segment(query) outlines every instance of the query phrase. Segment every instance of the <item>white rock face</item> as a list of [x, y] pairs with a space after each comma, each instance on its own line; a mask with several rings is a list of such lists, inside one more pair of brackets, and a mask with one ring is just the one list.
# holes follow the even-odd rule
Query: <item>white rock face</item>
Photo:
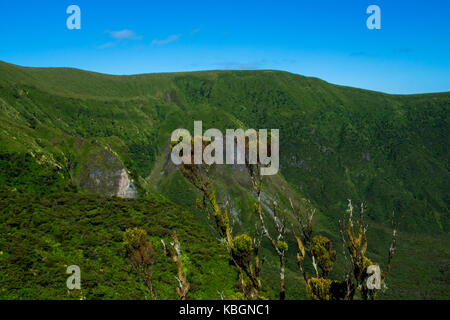
[[107, 196], [115, 196], [123, 198], [137, 198], [138, 194], [137, 190], [133, 183], [129, 177], [125, 167], [118, 158], [107, 150], [95, 150], [87, 155], [87, 159], [81, 174], [79, 185], [85, 192]]
[[136, 198], [137, 196], [137, 191], [131, 180], [130, 180], [128, 175], [125, 169], [121, 169], [120, 175], [118, 183], [118, 189], [116, 195], [117, 197], [124, 198]]

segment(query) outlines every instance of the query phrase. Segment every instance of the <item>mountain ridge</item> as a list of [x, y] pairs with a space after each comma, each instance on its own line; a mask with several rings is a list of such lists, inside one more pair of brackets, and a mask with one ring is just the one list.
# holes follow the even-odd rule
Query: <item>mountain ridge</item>
[[[444, 240], [448, 239], [449, 217], [448, 203], [449, 177], [448, 150], [450, 93], [395, 95], [330, 84], [320, 79], [301, 76], [282, 71], [211, 71], [163, 74], [147, 74], [124, 76], [106, 75], [73, 69], [54, 69], [17, 67], [0, 61], [0, 187], [10, 192], [37, 194], [45, 197], [59, 192], [102, 193], [103, 185], [93, 188], [85, 188], [90, 170], [109, 170], [100, 156], [105, 149], [118, 159], [116, 169], [124, 167], [140, 197], [154, 196], [167, 198], [195, 213], [196, 219], [207, 224], [195, 207], [196, 194], [174, 167], [167, 171], [167, 150], [171, 131], [182, 127], [192, 131], [193, 120], [203, 120], [205, 128], [280, 128], [280, 175], [269, 179], [266, 191], [268, 197], [279, 198], [281, 206], [287, 207], [287, 196], [310, 199], [318, 211], [316, 222], [318, 230], [325, 233], [334, 241], [339, 242], [337, 223], [345, 211], [347, 199], [368, 203], [369, 234], [372, 239], [371, 257], [384, 262], [389, 240], [389, 224], [393, 211], [403, 218], [399, 242], [398, 265], [394, 262], [392, 278], [394, 289], [385, 297], [443, 297], [448, 286], [449, 252]], [[253, 227], [252, 196], [248, 189], [245, 174], [226, 169], [215, 172], [215, 180], [222, 202], [231, 197], [243, 230]], [[295, 260], [290, 260], [287, 276], [291, 283], [295, 282], [302, 292], [300, 275], [296, 271]], [[273, 259], [267, 249], [268, 258], [267, 281], [274, 277]], [[426, 263], [429, 259], [439, 266], [436, 270]], [[411, 259], [416, 259], [415, 269], [411, 269]], [[335, 272], [339, 274], [343, 269], [337, 265]], [[301, 293], [289, 297], [303, 297]], [[295, 248], [291, 238], [290, 247]]]
[[173, 77], [187, 75], [206, 75], [209, 73], [213, 74], [222, 73], [245, 72], [265, 72], [284, 73], [306, 79], [318, 80], [330, 85], [336, 86], [342, 88], [354, 89], [393, 96], [411, 96], [409, 97], [418, 96], [434, 95], [445, 94], [450, 94], [450, 91], [443, 91], [419, 93], [403, 94], [388, 93], [381, 91], [366, 89], [329, 82], [318, 77], [312, 76], [308, 76], [283, 70], [271, 69], [244, 70], [238, 69], [220, 69], [202, 70], [188, 71], [166, 72], [154, 72], [131, 74], [111, 74], [88, 70], [80, 68], [68, 67], [37, 67], [17, 65], [15, 64], [0, 60], [0, 65], [23, 69], [24, 71], [29, 70], [40, 71], [44, 72], [53, 71], [81, 72], [83, 73], [107, 77], [127, 78], [151, 77], [166, 76]]

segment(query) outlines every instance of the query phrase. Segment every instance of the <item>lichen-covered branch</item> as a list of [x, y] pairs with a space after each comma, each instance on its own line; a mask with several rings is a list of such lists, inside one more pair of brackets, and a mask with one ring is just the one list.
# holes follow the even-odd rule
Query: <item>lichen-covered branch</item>
[[260, 164], [254, 164], [254, 165], [247, 163], [246, 166], [250, 176], [253, 188], [257, 198], [257, 202], [255, 204], [255, 212], [261, 224], [264, 235], [270, 243], [278, 256], [280, 261], [280, 295], [279, 293], [280, 300], [285, 300], [286, 295], [285, 276], [285, 265], [286, 253], [288, 249], [288, 245], [285, 239], [286, 237], [286, 222], [284, 217], [280, 217], [277, 203], [273, 201], [273, 220], [278, 233], [277, 240], [274, 239], [270, 234], [266, 225], [262, 212], [261, 194], [262, 190], [263, 177], [260, 173]]
[[176, 278], [179, 284], [179, 285], [176, 289], [178, 295], [180, 300], [185, 300], [190, 287], [190, 285], [186, 278], [185, 274], [183, 270], [182, 256], [181, 251], [180, 244], [178, 240], [176, 231], [174, 231], [172, 235], [173, 242], [170, 243], [170, 248], [165, 244], [164, 240], [161, 239], [166, 255], [171, 258], [174, 263], [177, 267], [177, 274]]
[[[214, 216], [214, 222], [213, 226], [221, 241], [225, 246], [229, 254], [230, 259], [237, 269], [239, 273], [240, 284], [244, 295], [247, 299], [259, 299], [261, 289], [260, 270], [260, 263], [257, 250], [254, 239], [246, 234], [239, 235], [233, 238], [229, 218], [229, 204], [227, 203], [224, 209], [221, 209], [217, 202], [215, 190], [210, 180], [210, 166], [203, 161], [202, 164], [188, 164], [182, 163], [180, 167], [183, 174], [186, 179], [201, 192], [203, 197], [202, 201], [197, 200], [197, 205], [205, 211], [209, 217]], [[203, 140], [203, 149], [209, 142], [201, 137], [195, 137]]]

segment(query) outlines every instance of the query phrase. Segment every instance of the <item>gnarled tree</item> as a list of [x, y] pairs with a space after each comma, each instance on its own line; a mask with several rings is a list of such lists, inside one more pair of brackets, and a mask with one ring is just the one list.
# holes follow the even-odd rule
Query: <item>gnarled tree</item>
[[124, 235], [123, 243], [130, 263], [134, 270], [146, 284], [150, 292], [150, 296], [151, 300], [156, 300], [156, 295], [153, 288], [152, 279], [152, 266], [154, 263], [154, 256], [155, 252], [151, 243], [147, 241], [147, 233], [144, 229], [137, 228], [127, 229]]
[[[192, 145], [191, 164], [183, 163], [180, 166], [182, 173], [187, 180], [202, 193], [202, 199], [197, 201], [197, 206], [205, 211], [209, 219], [213, 218], [214, 222], [212, 226], [227, 250], [230, 260], [237, 269], [239, 273], [240, 284], [242, 293], [246, 299], [260, 299], [261, 285], [260, 275], [261, 269], [258, 253], [258, 241], [246, 234], [243, 234], [233, 237], [231, 231], [229, 215], [229, 204], [227, 203], [224, 208], [220, 208], [216, 196], [215, 190], [210, 179], [210, 173], [211, 165], [206, 164], [203, 160], [201, 164], [194, 164], [194, 139], [201, 139], [202, 147], [202, 151], [211, 141], [202, 137], [196, 137], [191, 141]], [[171, 146], [176, 146], [176, 143]]]
[[[346, 263], [348, 269], [343, 280], [333, 280], [329, 279], [329, 275], [336, 260], [336, 252], [332, 248], [332, 244], [331, 240], [321, 235], [314, 235], [312, 225], [314, 211], [308, 202], [305, 210], [297, 215], [301, 227], [302, 235], [297, 236], [293, 225], [293, 232], [297, 242], [299, 250], [297, 256], [298, 265], [307, 285], [307, 289], [312, 299], [325, 300], [354, 300], [356, 291], [359, 292], [361, 299], [367, 300], [376, 298], [377, 289], [370, 283], [371, 266], [378, 267], [365, 255], [368, 247], [367, 234], [367, 227], [364, 222], [364, 204], [361, 204], [361, 209], [358, 222], [355, 222], [352, 203], [349, 200], [348, 211], [347, 209], [348, 217], [345, 228], [342, 222], [340, 222], [340, 230], [344, 249], [343, 253]], [[381, 274], [381, 284], [386, 279], [391, 267], [391, 262], [394, 255], [398, 226], [398, 224], [395, 224], [388, 258], [387, 271]], [[312, 262], [315, 273], [314, 277], [309, 276], [303, 267], [304, 258], [308, 255]], [[294, 213], [297, 213], [291, 201], [291, 207]]]
[[286, 253], [288, 250], [288, 245], [286, 241], [286, 235], [287, 231], [286, 226], [286, 219], [279, 214], [278, 204], [273, 201], [273, 221], [278, 233], [276, 239], [271, 236], [266, 225], [263, 214], [262, 209], [261, 196], [263, 180], [260, 168], [261, 167], [260, 163], [255, 164], [251, 164], [247, 162], [246, 166], [250, 176], [252, 184], [257, 199], [254, 210], [262, 226], [263, 234], [267, 239], [275, 252], [279, 258], [280, 264], [280, 292], [279, 294], [280, 300], [284, 300], [286, 296], [285, 275], [285, 267]]

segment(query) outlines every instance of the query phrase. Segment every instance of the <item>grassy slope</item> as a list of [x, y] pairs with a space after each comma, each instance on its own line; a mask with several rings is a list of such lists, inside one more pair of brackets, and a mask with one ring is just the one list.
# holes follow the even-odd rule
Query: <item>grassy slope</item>
[[[404, 216], [402, 223], [402, 234], [392, 276], [392, 288], [385, 297], [446, 297], [448, 293], [449, 254], [447, 249], [449, 220], [448, 203], [449, 184], [447, 139], [449, 135], [448, 114], [450, 94], [395, 96], [362, 90], [331, 85], [320, 80], [274, 71], [228, 71], [128, 76], [117, 77], [69, 69], [43, 69], [23, 68], [0, 63], [0, 149], [2, 168], [0, 182], [3, 187], [28, 192], [38, 192], [43, 189], [35, 186], [48, 185], [48, 192], [62, 189], [73, 190], [76, 186], [71, 185], [79, 163], [83, 162], [82, 150], [88, 145], [106, 147], [114, 151], [130, 171], [138, 186], [141, 195], [152, 193], [152, 185], [159, 184], [159, 191], [193, 210], [193, 196], [185, 191], [186, 186], [178, 174], [172, 175], [159, 182], [155, 179], [145, 180], [156, 161], [162, 155], [171, 131], [179, 127], [192, 128], [193, 120], [203, 119], [205, 128], [215, 127], [221, 129], [240, 127], [279, 128], [281, 133], [281, 172], [286, 179], [280, 184], [293, 195], [301, 195], [310, 198], [319, 211], [316, 222], [319, 229], [337, 241], [337, 221], [342, 215], [348, 198], [368, 201], [371, 228], [370, 257], [381, 262], [385, 260], [389, 232], [387, 222], [392, 211]], [[228, 181], [222, 177], [217, 182], [224, 194], [235, 194], [239, 199], [237, 208], [243, 214], [244, 228], [249, 229], [253, 225], [248, 208], [251, 199], [244, 192], [238, 193], [238, 176]], [[25, 174], [11, 168], [11, 156], [25, 157], [31, 150], [35, 161], [24, 161], [29, 166], [40, 165]], [[274, 259], [268, 259], [268, 274], [276, 276]], [[298, 279], [293, 261], [290, 267], [293, 279]], [[268, 192], [276, 194], [275, 183], [268, 186]], [[68, 162], [75, 163], [75, 170], [68, 166]], [[277, 282], [272, 279], [274, 289]]]

